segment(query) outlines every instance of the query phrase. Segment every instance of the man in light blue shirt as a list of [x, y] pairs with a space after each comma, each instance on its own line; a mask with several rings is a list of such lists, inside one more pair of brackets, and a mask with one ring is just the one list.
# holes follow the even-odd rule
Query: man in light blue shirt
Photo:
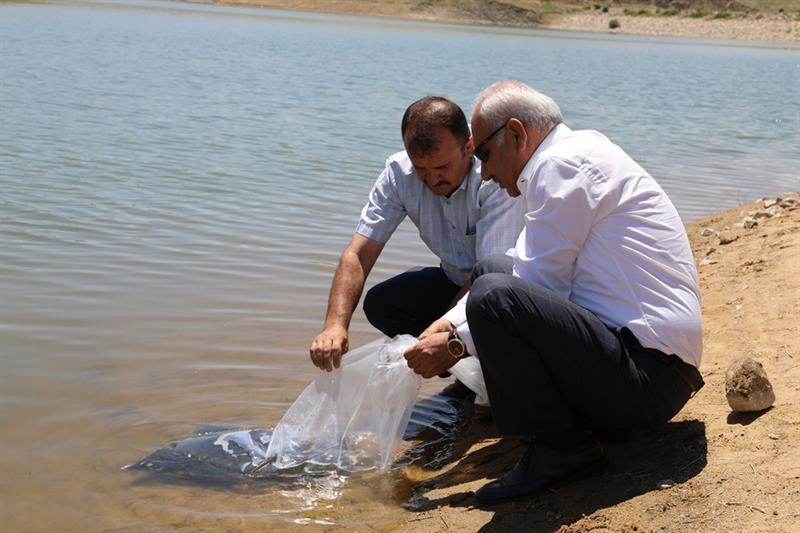
[[468, 290], [472, 268], [477, 261], [489, 256], [503, 253], [513, 246], [522, 227], [523, 205], [520, 200], [509, 197], [495, 183], [481, 181], [480, 161], [473, 157], [473, 143], [464, 112], [455, 104], [445, 98], [430, 96], [414, 102], [406, 111], [400, 126], [406, 150], [389, 157], [370, 194], [350, 243], [341, 255], [331, 288], [324, 328], [311, 344], [310, 357], [316, 366], [329, 371], [338, 366], [342, 356], [348, 349], [348, 330], [351, 317], [360, 298], [367, 277], [386, 243], [403, 219], [408, 216], [418, 229], [420, 238], [440, 260], [439, 266], [412, 269], [374, 286], [365, 296], [364, 311], [371, 324], [389, 337], [404, 333], [418, 336]]

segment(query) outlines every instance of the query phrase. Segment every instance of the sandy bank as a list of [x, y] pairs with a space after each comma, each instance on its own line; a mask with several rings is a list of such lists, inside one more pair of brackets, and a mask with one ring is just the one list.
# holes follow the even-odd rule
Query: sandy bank
[[[547, 12], [537, 9], [520, 7], [514, 3], [494, 1], [450, 0], [435, 2], [427, 0], [195, 0], [200, 3], [252, 6], [309, 12], [402, 19], [424, 21], [566, 30], [573, 31], [627, 34], [780, 43], [800, 45], [800, 19], [795, 15], [759, 13], [714, 20], [684, 16], [632, 16], [624, 14], [624, 7], [613, 6], [606, 12], [590, 9], [559, 13]], [[614, 30], [608, 29], [611, 19], [617, 19], [620, 27]]]
[[[615, 12], [607, 13], [593, 11], [554, 17], [547, 23], [546, 28], [574, 31], [660, 36], [668, 36], [689, 38], [799, 44], [800, 40], [800, 22], [777, 16], [764, 16], [759, 19], [752, 17], [723, 20], [711, 20], [700, 18], [676, 17], [655, 17], [629, 16]], [[609, 29], [609, 22], [615, 18], [620, 24], [620, 28], [613, 31]]]

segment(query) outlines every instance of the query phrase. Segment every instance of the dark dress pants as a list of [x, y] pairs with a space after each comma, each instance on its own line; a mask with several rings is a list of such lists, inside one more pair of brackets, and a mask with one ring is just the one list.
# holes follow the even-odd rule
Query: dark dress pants
[[400, 334], [409, 334], [418, 336], [434, 321], [441, 317], [449, 308], [460, 287], [450, 281], [441, 267], [416, 267], [376, 285], [369, 290], [364, 299], [363, 308], [369, 323], [389, 337], [393, 337]]
[[546, 289], [506, 273], [477, 272], [479, 276], [475, 280], [467, 302], [467, 319], [480, 358], [495, 423], [500, 435], [525, 437], [554, 434], [579, 429], [618, 429], [648, 427], [668, 420], [679, 411], [691, 395], [691, 386], [665, 361], [670, 358], [657, 350], [643, 348], [627, 328], [609, 329], [592, 313]]

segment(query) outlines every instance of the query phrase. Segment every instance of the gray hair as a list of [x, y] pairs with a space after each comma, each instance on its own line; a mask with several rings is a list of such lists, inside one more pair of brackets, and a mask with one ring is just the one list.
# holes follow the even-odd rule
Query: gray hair
[[[496, 128], [511, 118], [515, 118], [541, 132], [546, 132], [563, 121], [560, 109], [554, 100], [548, 96], [521, 82], [514, 80], [507, 80], [493, 84], [480, 93], [475, 100], [473, 118], [479, 113], [490, 129]], [[503, 142], [503, 131], [498, 138], [498, 142]]]

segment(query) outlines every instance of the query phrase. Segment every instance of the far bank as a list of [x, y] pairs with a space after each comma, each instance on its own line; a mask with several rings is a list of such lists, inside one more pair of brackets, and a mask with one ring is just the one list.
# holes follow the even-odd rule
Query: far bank
[[[660, 36], [784, 44], [800, 47], [800, 9], [789, 2], [785, 2], [788, 7], [784, 8], [780, 0], [763, 3], [755, 2], [738, 2], [735, 11], [726, 10], [727, 3], [716, 0], [697, 0], [686, 2], [659, 2], [641, 5], [628, 2], [541, 2], [534, 0], [521, 0], [513, 2], [462, 0], [448, 0], [437, 2], [424, 0], [191, 0], [195, 3], [245, 6], [308, 12], [450, 23], [545, 29], [601, 33]], [[655, 4], [686, 6], [684, 8], [658, 8]], [[771, 9], [763, 8], [766, 3]]]

